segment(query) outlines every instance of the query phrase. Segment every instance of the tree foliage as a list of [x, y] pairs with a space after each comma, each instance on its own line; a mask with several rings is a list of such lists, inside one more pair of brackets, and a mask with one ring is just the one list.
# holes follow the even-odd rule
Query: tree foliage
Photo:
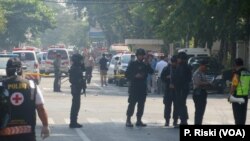
[[53, 28], [55, 25], [54, 15], [53, 11], [46, 6], [45, 3], [39, 0], [1, 0], [0, 5], [3, 9], [3, 15], [0, 14], [0, 23], [4, 23], [0, 25], [1, 28], [2, 26], [4, 30], [0, 30], [2, 31], [0, 35], [0, 41], [1, 45], [5, 47], [9, 47], [18, 46], [19, 43], [23, 43], [29, 39], [29, 36], [27, 40], [27, 34], [29, 33], [34, 38], [36, 38], [39, 33], [43, 32], [47, 29], [49, 28]]
[[[242, 0], [166, 0], [154, 0], [156, 1], [149, 0], [132, 2], [129, 0], [122, 1], [106, 0], [104, 1], [110, 4], [100, 4], [99, 1], [94, 0], [91, 4], [86, 2], [86, 0], [78, 0], [81, 1], [81, 6], [78, 10], [82, 8], [84, 4], [86, 5], [90, 23], [94, 23], [99, 22], [106, 34], [106, 38], [112, 43], [122, 41], [127, 38], [161, 38], [167, 43], [173, 43], [185, 40], [187, 44], [192, 39], [194, 39], [194, 46], [206, 47], [211, 48], [215, 40], [221, 41], [221, 46], [220, 57], [227, 58], [227, 52], [231, 52], [231, 58], [235, 58], [236, 43], [238, 40], [249, 41], [250, 29], [250, 1]], [[76, 8], [79, 5], [75, 4]]]

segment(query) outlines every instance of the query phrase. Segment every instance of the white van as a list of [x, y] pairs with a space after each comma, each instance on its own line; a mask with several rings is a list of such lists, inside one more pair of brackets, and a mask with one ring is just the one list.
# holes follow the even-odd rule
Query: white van
[[46, 67], [47, 52], [39, 52], [41, 53], [37, 53], [38, 61], [39, 63], [40, 73], [45, 73]]
[[115, 65], [116, 60], [115, 59], [117, 56], [119, 59], [118, 61], [120, 61], [120, 58], [122, 55], [122, 53], [119, 53], [113, 56], [112, 57], [112, 58], [108, 65], [109, 65], [108, 72], [107, 73], [108, 83], [112, 83], [114, 79], [114, 75]]
[[210, 51], [209, 49], [205, 48], [182, 48], [184, 49], [180, 49], [179, 48], [178, 53], [181, 52], [185, 52], [188, 56], [188, 58], [192, 57], [207, 56], [211, 56]]
[[13, 54], [17, 54], [19, 57], [22, 63], [22, 65], [26, 67], [27, 68], [23, 71], [26, 79], [30, 80], [34, 80], [35, 83], [38, 84], [40, 83], [41, 79], [40, 73], [39, 64], [37, 57], [37, 55], [35, 51], [30, 49], [31, 48], [27, 48], [23, 47], [25, 48], [14, 48], [12, 52]]
[[55, 47], [57, 48], [49, 48], [47, 52], [46, 67], [45, 73], [47, 74], [52, 73], [54, 73], [54, 67], [53, 63], [55, 59], [57, 54], [60, 54], [61, 56], [61, 72], [67, 75], [68, 73], [68, 71], [70, 67], [70, 56], [67, 49], [65, 48]]

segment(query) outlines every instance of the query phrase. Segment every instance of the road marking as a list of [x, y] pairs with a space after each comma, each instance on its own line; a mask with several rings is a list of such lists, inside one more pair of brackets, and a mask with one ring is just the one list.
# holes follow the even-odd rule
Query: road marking
[[[81, 129], [79, 129], [75, 128], [74, 130], [76, 131], [78, 135], [81, 139], [83, 141], [91, 141]], [[66, 124], [70, 124], [70, 119], [67, 118], [65, 119], [64, 120]]]
[[96, 123], [100, 123], [102, 122], [98, 119], [96, 118], [87, 118], [87, 121], [90, 123], [94, 123], [92, 124]]
[[91, 141], [81, 129], [75, 129], [75, 130], [81, 139], [83, 141]]

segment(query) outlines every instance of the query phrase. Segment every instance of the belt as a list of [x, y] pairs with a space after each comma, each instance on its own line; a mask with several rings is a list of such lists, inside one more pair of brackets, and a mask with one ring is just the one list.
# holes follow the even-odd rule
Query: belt
[[28, 126], [21, 126], [7, 127], [0, 130], [0, 136], [7, 136], [11, 135], [24, 134], [33, 132], [31, 130], [31, 126], [27, 125]]

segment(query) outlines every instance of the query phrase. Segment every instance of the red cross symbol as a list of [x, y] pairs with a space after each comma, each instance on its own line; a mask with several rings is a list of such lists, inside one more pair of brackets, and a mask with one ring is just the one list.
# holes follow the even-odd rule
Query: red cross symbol
[[11, 97], [11, 103], [16, 106], [18, 106], [22, 104], [24, 100], [24, 99], [23, 95], [20, 93], [14, 93]]
[[22, 97], [19, 97], [19, 95], [15, 95], [15, 97], [11, 99], [15, 101], [15, 103], [19, 103], [19, 100], [22, 100]]

